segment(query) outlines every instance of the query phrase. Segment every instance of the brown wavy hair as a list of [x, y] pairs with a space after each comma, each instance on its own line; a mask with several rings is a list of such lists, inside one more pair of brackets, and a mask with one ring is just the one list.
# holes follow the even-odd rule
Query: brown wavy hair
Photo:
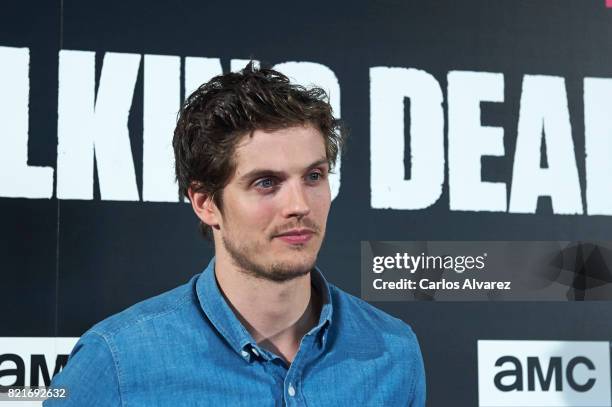
[[[324, 90], [318, 87], [308, 88], [290, 83], [289, 79], [280, 72], [265, 68], [257, 69], [251, 61], [243, 70], [216, 76], [193, 92], [181, 106], [173, 139], [176, 177], [181, 195], [187, 197], [189, 188], [210, 195], [222, 212], [222, 191], [235, 172], [234, 152], [236, 145], [246, 135], [252, 136], [253, 132], [258, 129], [273, 130], [299, 125], [311, 124], [320, 131], [325, 140], [326, 154], [330, 169], [334, 168], [337, 156], [346, 138], [346, 129], [339, 120], [334, 118], [328, 96]], [[201, 232], [210, 238], [210, 226], [200, 223]]]

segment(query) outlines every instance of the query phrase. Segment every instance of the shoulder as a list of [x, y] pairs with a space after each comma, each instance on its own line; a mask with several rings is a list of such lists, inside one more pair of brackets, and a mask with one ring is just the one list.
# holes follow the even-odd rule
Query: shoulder
[[332, 298], [332, 302], [334, 309], [334, 316], [338, 316], [342, 318], [349, 318], [353, 320], [359, 320], [360, 324], [365, 324], [371, 328], [376, 329], [382, 329], [387, 332], [400, 335], [404, 335], [408, 332], [414, 335], [410, 326], [400, 319], [396, 318], [377, 308], [365, 301], [346, 292], [331, 284], [330, 285], [330, 291]]
[[[154, 363], [163, 363], [160, 358], [152, 358], [145, 355], [170, 347], [172, 340], [177, 333], [189, 332], [189, 326], [198, 326], [197, 322], [201, 322], [202, 314], [198, 312], [195, 284], [200, 275], [196, 275], [188, 283], [139, 303], [98, 323], [82, 335], [70, 354], [67, 365], [53, 379], [52, 386], [69, 388], [71, 400], [70, 406], [97, 405], [119, 405], [124, 394], [123, 390], [133, 384], [134, 376], [133, 372], [143, 368], [150, 368], [154, 370]], [[55, 405], [50, 401], [44, 407]], [[145, 364], [143, 357], [147, 358]]]
[[98, 336], [103, 338], [107, 341], [111, 340], [117, 336], [133, 334], [137, 335], [152, 325], [169, 321], [176, 318], [176, 314], [193, 311], [197, 308], [193, 306], [197, 301], [197, 297], [195, 293], [195, 283], [200, 274], [192, 277], [189, 282], [164, 293], [140, 302], [98, 323], [83, 335], [86, 336]]
[[101, 336], [92, 332], [88, 332], [81, 337], [71, 352], [67, 365], [60, 370], [53, 378], [51, 387], [57, 389], [66, 389], [68, 397], [64, 399], [58, 399], [51, 398], [43, 402], [43, 407], [67, 406], [121, 405], [121, 385], [118, 373], [118, 366], [107, 341]]
[[373, 342], [380, 346], [409, 349], [418, 353], [419, 347], [416, 336], [410, 325], [399, 319], [392, 316], [361, 299], [354, 296], [330, 284], [330, 290], [334, 310], [332, 324], [337, 323], [339, 332], [349, 333], [353, 332], [364, 341]]
[[362, 361], [364, 357], [373, 363], [377, 363], [389, 372], [389, 377], [395, 375], [404, 379], [405, 387], [412, 399], [411, 406], [425, 406], [425, 374], [422, 355], [416, 335], [407, 323], [386, 313], [363, 300], [349, 294], [330, 284], [330, 293], [332, 297], [333, 313], [331, 326], [333, 333], [333, 349], [343, 355], [357, 355]]

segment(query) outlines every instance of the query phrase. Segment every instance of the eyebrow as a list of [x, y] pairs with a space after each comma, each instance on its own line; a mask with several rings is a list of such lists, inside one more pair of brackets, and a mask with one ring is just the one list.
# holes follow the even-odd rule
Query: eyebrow
[[[254, 179], [265, 176], [271, 176], [282, 177], [285, 173], [282, 171], [277, 171], [269, 169], [253, 169], [240, 177], [239, 182], [242, 183], [249, 180]], [[328, 164], [328, 161], [325, 157], [316, 161], [305, 167], [307, 169], [311, 169], [315, 167], [319, 166], [323, 164]]]

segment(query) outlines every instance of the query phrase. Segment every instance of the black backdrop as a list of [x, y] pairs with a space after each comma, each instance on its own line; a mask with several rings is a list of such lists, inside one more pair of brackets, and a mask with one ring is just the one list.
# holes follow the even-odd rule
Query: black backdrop
[[[483, 105], [482, 124], [504, 128], [505, 156], [484, 161], [483, 178], [510, 183], [523, 74], [564, 76], [581, 185], [585, 189], [583, 88], [584, 77], [612, 77], [612, 9], [606, 9], [604, 0], [519, 1], [515, 0], [330, 2], [314, 1], [297, 3], [196, 1], [157, 2], [145, 1], [65, 1], [47, 2], [6, 2], [0, 14], [0, 46], [30, 48], [30, 81], [28, 165], [57, 168], [58, 54], [61, 49], [95, 51], [98, 69], [105, 52], [213, 57], [219, 58], [227, 72], [232, 58], [256, 58], [269, 66], [291, 60], [322, 63], [335, 73], [341, 88], [341, 115], [351, 129], [351, 139], [342, 163], [342, 186], [330, 213], [327, 239], [318, 261], [329, 280], [349, 292], [360, 296], [360, 240], [612, 240], [612, 217], [554, 214], [550, 198], [540, 197], [536, 214], [450, 211], [447, 182], [437, 203], [423, 210], [372, 209], [370, 203], [370, 67], [415, 67], [434, 75], [446, 97], [447, 74], [451, 69], [503, 73], [505, 80], [504, 103]], [[36, 199], [0, 198], [2, 336], [79, 336], [94, 323], [138, 301], [180, 284], [206, 266], [213, 249], [198, 236], [196, 220], [187, 204], [101, 201], [96, 180], [93, 200]], [[608, 302], [452, 303], [421, 302], [373, 304], [410, 323], [419, 336], [426, 366], [429, 406], [477, 405], [476, 340], [484, 339], [610, 340], [612, 336], [612, 308]], [[141, 64], [129, 120], [130, 137], [138, 188], [142, 189], [143, 68]]]

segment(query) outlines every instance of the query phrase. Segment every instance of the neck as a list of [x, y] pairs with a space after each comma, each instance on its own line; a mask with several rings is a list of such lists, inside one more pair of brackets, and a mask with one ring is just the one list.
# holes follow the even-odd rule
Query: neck
[[315, 290], [312, 290], [310, 274], [304, 275], [285, 282], [277, 282], [255, 277], [237, 267], [227, 256], [220, 255], [216, 258], [215, 271], [216, 278], [222, 292], [237, 317], [258, 344], [291, 362], [298, 350], [302, 337], [317, 324], [320, 312], [320, 302]]

